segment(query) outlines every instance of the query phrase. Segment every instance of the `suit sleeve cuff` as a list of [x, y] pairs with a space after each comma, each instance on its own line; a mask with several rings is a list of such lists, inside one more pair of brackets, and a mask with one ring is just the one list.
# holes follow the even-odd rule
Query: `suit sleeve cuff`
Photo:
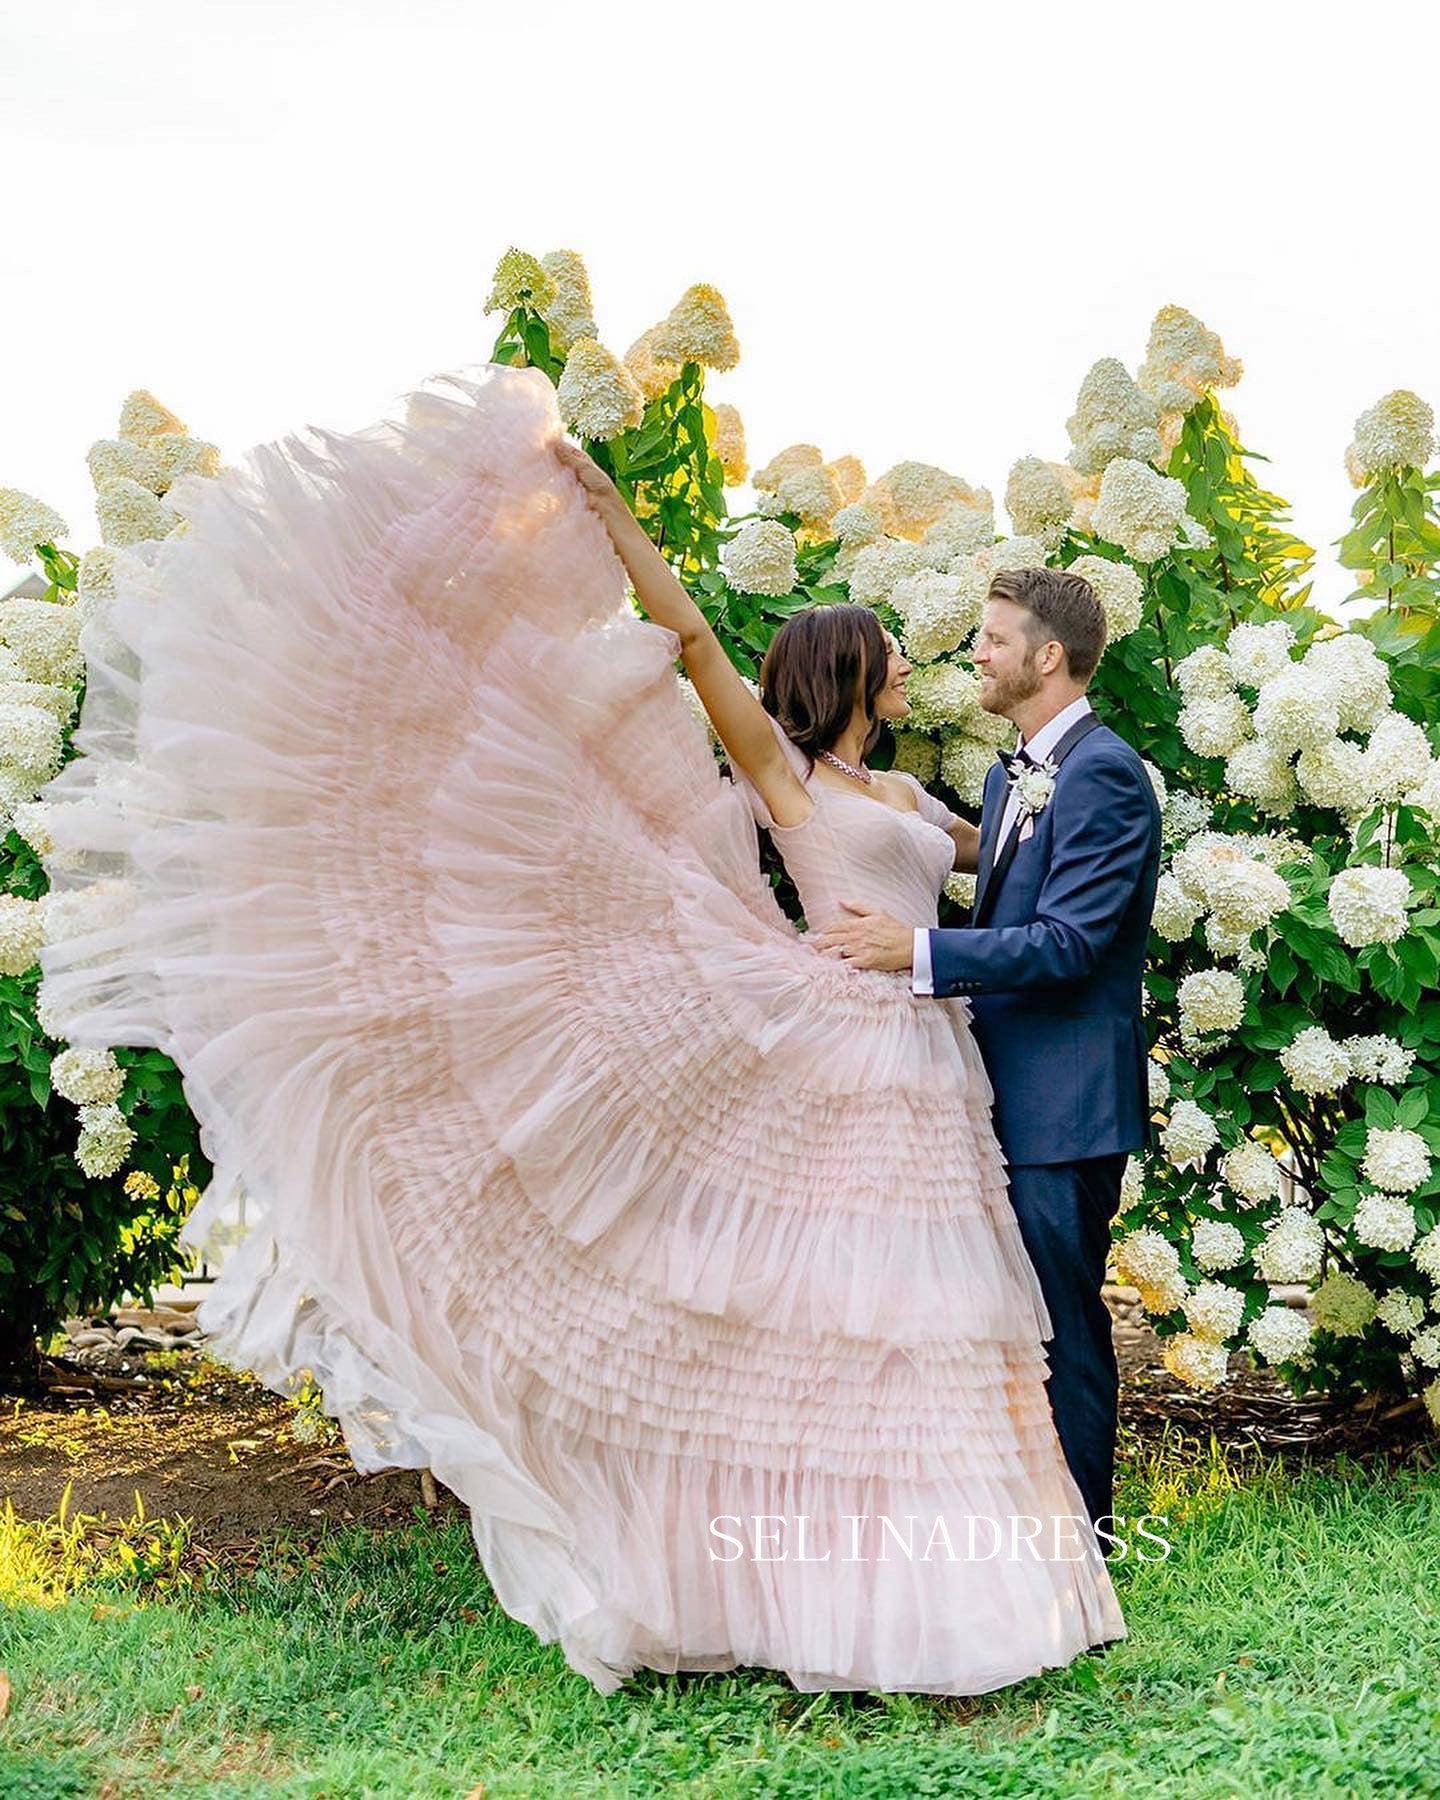
[[918, 995], [933, 996], [934, 992], [930, 948], [930, 934], [928, 929], [918, 927], [914, 934], [912, 981], [912, 991]]

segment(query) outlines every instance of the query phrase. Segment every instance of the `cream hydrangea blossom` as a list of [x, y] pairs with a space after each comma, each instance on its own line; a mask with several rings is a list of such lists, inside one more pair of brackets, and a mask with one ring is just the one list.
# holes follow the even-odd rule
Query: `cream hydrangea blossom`
[[1285, 1306], [1268, 1306], [1252, 1321], [1248, 1333], [1249, 1343], [1269, 1365], [1303, 1361], [1309, 1353], [1313, 1335], [1311, 1324], [1298, 1310]]
[[1178, 1168], [1201, 1168], [1210, 1152], [1220, 1142], [1220, 1134], [1213, 1118], [1194, 1102], [1183, 1098], [1173, 1106], [1168, 1122], [1160, 1134], [1160, 1145], [1168, 1160]]
[[138, 482], [125, 476], [105, 482], [97, 491], [95, 506], [103, 541], [107, 546], [126, 547], [146, 540], [165, 537], [179, 522], [179, 515]]
[[1185, 942], [1191, 935], [1204, 910], [1203, 905], [1187, 893], [1172, 872], [1164, 871], [1157, 882], [1152, 921], [1153, 928], [1166, 940], [1173, 943]]
[[1225, 653], [1235, 684], [1257, 688], [1291, 666], [1295, 634], [1292, 626], [1284, 620], [1275, 620], [1260, 624], [1239, 624], [1227, 635]]
[[1373, 777], [1365, 753], [1360, 746], [1347, 739], [1337, 737], [1319, 746], [1302, 750], [1295, 764], [1295, 780], [1311, 803], [1350, 814], [1367, 811], [1374, 799]]
[[137, 1136], [116, 1104], [105, 1103], [81, 1106], [79, 1116], [82, 1129], [74, 1158], [88, 1177], [99, 1180], [116, 1172], [124, 1163]]
[[1288, 755], [1264, 739], [1251, 739], [1237, 745], [1226, 759], [1225, 785], [1239, 797], [1252, 801], [1261, 812], [1283, 817], [1292, 812], [1299, 798], [1299, 786]]
[[1227, 655], [1215, 645], [1202, 645], [1175, 665], [1174, 676], [1176, 685], [1186, 702], [1204, 698], [1223, 698], [1233, 696], [1235, 689], [1234, 670]]
[[51, 1062], [49, 1074], [52, 1087], [61, 1097], [77, 1105], [118, 1101], [126, 1080], [125, 1071], [119, 1067], [112, 1050], [77, 1047], [69, 1047], [56, 1055]]
[[1429, 1230], [1413, 1248], [1412, 1260], [1417, 1270], [1440, 1284], [1440, 1224]]
[[1304, 1207], [1287, 1206], [1282, 1208], [1270, 1225], [1253, 1258], [1255, 1268], [1262, 1279], [1273, 1284], [1286, 1284], [1312, 1281], [1318, 1273], [1324, 1256], [1325, 1243], [1323, 1227]]
[[1105, 615], [1107, 641], [1114, 641], [1130, 634], [1138, 628], [1143, 618], [1144, 583], [1142, 578], [1129, 564], [1097, 555], [1083, 555], [1069, 565], [1070, 572], [1083, 577], [1092, 587]]
[[1199, 1283], [1184, 1303], [1185, 1318], [1195, 1336], [1214, 1343], [1222, 1343], [1236, 1334], [1241, 1327], [1245, 1305], [1244, 1291], [1223, 1282], [1205, 1281]]
[[556, 400], [563, 421], [582, 438], [604, 442], [639, 426], [644, 417], [645, 401], [642, 389], [627, 366], [594, 338], [580, 338], [572, 345], [556, 389]]
[[1164, 806], [1162, 818], [1162, 835], [1167, 844], [1183, 843], [1209, 826], [1212, 814], [1210, 803], [1201, 797], [1182, 790], [1169, 792]]
[[1425, 1314], [1425, 1303], [1417, 1296], [1400, 1289], [1393, 1289], [1378, 1301], [1375, 1319], [1388, 1330], [1400, 1336], [1408, 1336], [1422, 1320]]
[[1417, 1053], [1388, 1035], [1355, 1036], [1344, 1040], [1342, 1046], [1349, 1059], [1353, 1075], [1360, 1080], [1388, 1086], [1400, 1086], [1407, 1080]]
[[1252, 733], [1251, 710], [1237, 693], [1222, 696], [1202, 697], [1187, 701], [1179, 713], [1177, 722], [1180, 733], [1187, 746], [1197, 755], [1211, 757], [1229, 757]]
[[160, 436], [170, 434], [184, 436], [188, 432], [185, 423], [148, 390], [138, 389], [130, 392], [122, 404], [116, 433], [120, 438], [140, 442], [146, 442]]
[[752, 484], [757, 490], [776, 491], [787, 477], [806, 470], [818, 470], [824, 467], [823, 454], [818, 446], [806, 443], [796, 443], [782, 449], [754, 474]]
[[796, 515], [805, 530], [829, 534], [831, 522], [842, 506], [842, 496], [838, 484], [828, 468], [822, 467], [797, 470], [783, 477], [776, 491], [781, 510]]
[[1346, 454], [1346, 467], [1355, 486], [1363, 486], [1376, 474], [1408, 468], [1423, 469], [1436, 451], [1433, 408], [1409, 390], [1393, 390], [1356, 418], [1354, 438]]
[[762, 520], [745, 525], [725, 546], [721, 555], [722, 568], [730, 586], [737, 591], [772, 596], [783, 596], [793, 591], [797, 579], [796, 538], [784, 525], [772, 520]]
[[1389, 1193], [1376, 1192], [1365, 1195], [1358, 1204], [1352, 1224], [1352, 1230], [1357, 1242], [1378, 1250], [1398, 1252], [1408, 1250], [1416, 1238], [1417, 1223], [1412, 1206], [1405, 1200]]
[[151, 443], [116, 438], [96, 440], [86, 454], [87, 467], [97, 491], [109, 481], [124, 479], [134, 480], [156, 495], [162, 493], [168, 484], [164, 465]]
[[1372, 731], [1364, 753], [1364, 768], [1370, 794], [1375, 801], [1396, 801], [1419, 785], [1425, 778], [1432, 760], [1428, 738], [1420, 726], [1404, 715], [1391, 712], [1381, 718]]
[[1183, 978], [1177, 990], [1182, 1036], [1191, 1041], [1216, 1033], [1230, 1034], [1238, 1028], [1244, 1019], [1246, 999], [1244, 985], [1238, 976], [1231, 972], [1212, 968], [1196, 971]]
[[23, 566], [31, 563], [40, 545], [58, 545], [68, 534], [68, 527], [59, 514], [42, 501], [18, 489], [0, 489], [0, 547], [11, 560]]
[[27, 973], [37, 962], [45, 940], [43, 903], [8, 893], [0, 893], [0, 975], [19, 976]]
[[1243, 1235], [1237, 1227], [1227, 1221], [1203, 1219], [1196, 1222], [1191, 1228], [1191, 1254], [1197, 1266], [1208, 1272], [1217, 1272], [1236, 1267], [1245, 1257], [1245, 1243]]
[[988, 491], [979, 489], [976, 504], [958, 503], [947, 507], [921, 537], [920, 543], [928, 562], [946, 572], [955, 572], [958, 562], [990, 547], [995, 537], [994, 518]]
[[941, 776], [944, 781], [966, 805], [978, 806], [982, 802], [985, 779], [996, 758], [996, 750], [993, 744], [964, 732], [946, 735], [943, 741], [941, 763]]
[[1377, 1296], [1364, 1282], [1344, 1271], [1336, 1269], [1331, 1271], [1315, 1290], [1312, 1299], [1316, 1325], [1338, 1337], [1359, 1337], [1376, 1316]]
[[1181, 1332], [1168, 1335], [1162, 1342], [1162, 1362], [1167, 1371], [1196, 1391], [1209, 1391], [1224, 1383], [1228, 1370], [1228, 1354], [1224, 1344], [1200, 1337], [1191, 1332]]
[[1432, 1165], [1425, 1139], [1414, 1131], [1402, 1128], [1385, 1129], [1373, 1127], [1368, 1130], [1361, 1172], [1376, 1188], [1395, 1195], [1408, 1193], [1429, 1182]]
[[1147, 1227], [1131, 1233], [1115, 1245], [1114, 1256], [1117, 1277], [1121, 1282], [1136, 1287], [1145, 1311], [1155, 1315], [1163, 1315], [1173, 1311], [1183, 1303], [1189, 1288], [1179, 1264], [1178, 1252], [1163, 1235]]
[[1331, 882], [1327, 903], [1330, 917], [1341, 940], [1354, 949], [1374, 943], [1394, 943], [1406, 934], [1411, 887], [1409, 877], [1403, 869], [1356, 866], [1339, 871]]
[[1047, 565], [1048, 552], [1041, 538], [1031, 536], [1014, 536], [1000, 541], [983, 554], [992, 574], [1006, 571], [1043, 568]]
[[843, 504], [848, 506], [859, 502], [868, 481], [864, 466], [860, 459], [852, 454], [847, 454], [824, 464], [825, 468], [835, 482], [840, 492]]
[[582, 255], [572, 249], [560, 249], [548, 253], [540, 259], [541, 269], [551, 279], [553, 294], [538, 310], [548, 329], [552, 346], [564, 353], [580, 338], [598, 338], [588, 271]]
[[1149, 563], [1158, 560], [1180, 543], [1203, 547], [1210, 541], [1207, 529], [1187, 512], [1185, 487], [1179, 480], [1161, 475], [1147, 463], [1121, 456], [1106, 466], [1092, 517], [1093, 530], [1104, 540], [1116, 544], [1137, 561]]
[[916, 662], [925, 663], [956, 649], [978, 622], [980, 609], [972, 588], [959, 577], [927, 569], [896, 582], [888, 601], [899, 616], [906, 655]]
[[848, 583], [851, 601], [872, 606], [889, 601], [892, 592], [899, 582], [927, 567], [921, 548], [913, 543], [887, 536], [862, 548], [849, 568]]
[[1392, 692], [1388, 668], [1371, 642], [1354, 631], [1341, 631], [1311, 643], [1298, 667], [1323, 685], [1336, 709], [1339, 729], [1368, 733], [1391, 708]]
[[1098, 476], [1116, 459], [1130, 459], [1146, 465], [1159, 459], [1164, 449], [1158, 426], [1160, 410], [1152, 399], [1140, 390], [1118, 358], [1105, 358], [1096, 362], [1083, 378], [1074, 413], [1066, 423], [1072, 446], [1069, 462], [1083, 476]]
[[883, 518], [878, 508], [866, 502], [853, 502], [842, 508], [831, 521], [831, 528], [836, 538], [846, 547], [855, 546], [863, 547], [878, 541], [885, 536]]
[[541, 313], [555, 300], [555, 282], [535, 257], [512, 245], [501, 256], [494, 271], [491, 292], [484, 306], [485, 313], [496, 311], [511, 312], [523, 305]]
[[623, 360], [627, 369], [638, 385], [647, 403], [665, 393], [679, 377], [681, 370], [677, 363], [661, 355], [656, 347], [661, 327], [652, 326], [638, 337], [625, 353]]
[[1409, 1348], [1416, 1360], [1428, 1368], [1440, 1368], [1440, 1326], [1432, 1326], [1412, 1337]]
[[739, 486], [745, 481], [748, 471], [745, 435], [741, 416], [735, 405], [720, 403], [713, 408], [714, 430], [713, 449], [722, 466], [724, 480], [727, 486]]
[[893, 734], [893, 752], [892, 769], [912, 775], [924, 786], [928, 786], [940, 773], [941, 753], [939, 744], [932, 738], [918, 731], [896, 730]]
[[1172, 1084], [1169, 1072], [1163, 1063], [1156, 1061], [1152, 1054], [1147, 1060], [1148, 1103], [1154, 1111], [1164, 1107], [1170, 1098]]
[[936, 662], [915, 670], [906, 681], [906, 695], [912, 708], [908, 723], [911, 729], [926, 731], [952, 731], [966, 728], [979, 710], [979, 682], [973, 674], [953, 662]]
[[1322, 1027], [1312, 1026], [1300, 1030], [1291, 1043], [1279, 1052], [1279, 1061], [1291, 1085], [1297, 1092], [1313, 1097], [1339, 1092], [1352, 1078], [1350, 1058], [1343, 1046]]
[[682, 364], [693, 361], [720, 373], [735, 367], [740, 358], [740, 348], [726, 303], [717, 288], [702, 282], [689, 287], [656, 331], [654, 350], [660, 358]]
[[1196, 834], [1172, 858], [1173, 873], [1188, 895], [1211, 913], [1224, 932], [1247, 935], [1271, 924], [1290, 904], [1291, 894], [1285, 878], [1258, 857], [1260, 842], [1209, 832]]
[[862, 498], [880, 510], [888, 532], [895, 537], [918, 541], [954, 507], [989, 515], [991, 509], [989, 495], [939, 467], [915, 461], [904, 461], [887, 470], [865, 489]]
[[957, 871], [948, 876], [944, 884], [944, 892], [956, 904], [966, 908], [973, 907], [977, 888], [977, 878], [975, 874]]
[[1035, 457], [1023, 457], [1016, 461], [1010, 471], [1005, 492], [1005, 505], [1017, 535], [1036, 537], [1051, 550], [1058, 546], [1070, 521], [1078, 481], [1074, 470], [1067, 465], [1048, 462]]
[[0, 701], [0, 757], [17, 775], [31, 779], [37, 787], [58, 771], [63, 753], [63, 733], [54, 715], [43, 707]]
[[1137, 386], [1151, 398], [1162, 413], [1188, 413], [1206, 393], [1217, 388], [1235, 386], [1244, 371], [1242, 363], [1226, 354], [1220, 337], [1185, 308], [1172, 304], [1161, 307], [1152, 323], [1145, 359], [1137, 374]]
[[1279, 1195], [1281, 1183], [1281, 1172], [1279, 1162], [1266, 1146], [1252, 1139], [1246, 1139], [1230, 1150], [1220, 1162], [1221, 1178], [1243, 1206], [1249, 1207], [1263, 1204]]
[[1267, 682], [1259, 690], [1253, 720], [1257, 734], [1282, 753], [1293, 753], [1308, 748], [1318, 748], [1333, 741], [1339, 729], [1339, 712], [1328, 682], [1302, 664], [1293, 666]]

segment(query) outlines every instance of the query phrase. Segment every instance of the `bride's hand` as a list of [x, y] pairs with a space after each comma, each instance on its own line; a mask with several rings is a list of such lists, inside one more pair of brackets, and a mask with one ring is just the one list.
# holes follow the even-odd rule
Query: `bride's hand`
[[554, 443], [556, 457], [578, 480], [585, 492], [587, 500], [607, 523], [621, 512], [628, 514], [628, 509], [613, 481], [594, 461], [587, 453], [563, 438], [557, 438]]

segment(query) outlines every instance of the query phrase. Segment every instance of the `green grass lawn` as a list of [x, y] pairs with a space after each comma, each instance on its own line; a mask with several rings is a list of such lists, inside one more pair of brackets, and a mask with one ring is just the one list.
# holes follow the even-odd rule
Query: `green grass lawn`
[[96, 1795], [455, 1796], [565, 1795], [810, 1796], [1302, 1796], [1440, 1795], [1440, 1473], [1339, 1464], [1287, 1474], [1277, 1463], [1227, 1460], [1213, 1443], [1207, 1456], [1171, 1452], [1124, 1465], [1117, 1512], [1169, 1515], [1170, 1559], [1122, 1565], [1115, 1575], [1131, 1636], [1105, 1654], [975, 1701], [802, 1695], [767, 1674], [642, 1679], [604, 1698], [489, 1602], [464, 1523], [332, 1532], [308, 1547], [276, 1540], [245, 1570], [192, 1557], [183, 1532], [138, 1521], [98, 1552], [90, 1525], [0, 1525], [0, 1659], [14, 1690], [0, 1733], [0, 1794], [7, 1800]]

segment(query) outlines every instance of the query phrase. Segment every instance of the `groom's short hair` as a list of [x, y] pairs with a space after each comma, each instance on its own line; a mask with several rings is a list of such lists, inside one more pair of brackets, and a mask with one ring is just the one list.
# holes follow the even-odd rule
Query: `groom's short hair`
[[1028, 612], [1027, 634], [1033, 646], [1048, 641], [1058, 641], [1064, 649], [1071, 678], [1086, 682], [1095, 670], [1106, 643], [1106, 623], [1103, 610], [1090, 582], [1070, 570], [1050, 568], [1028, 568], [1002, 571], [991, 579], [987, 598], [1008, 601]]

